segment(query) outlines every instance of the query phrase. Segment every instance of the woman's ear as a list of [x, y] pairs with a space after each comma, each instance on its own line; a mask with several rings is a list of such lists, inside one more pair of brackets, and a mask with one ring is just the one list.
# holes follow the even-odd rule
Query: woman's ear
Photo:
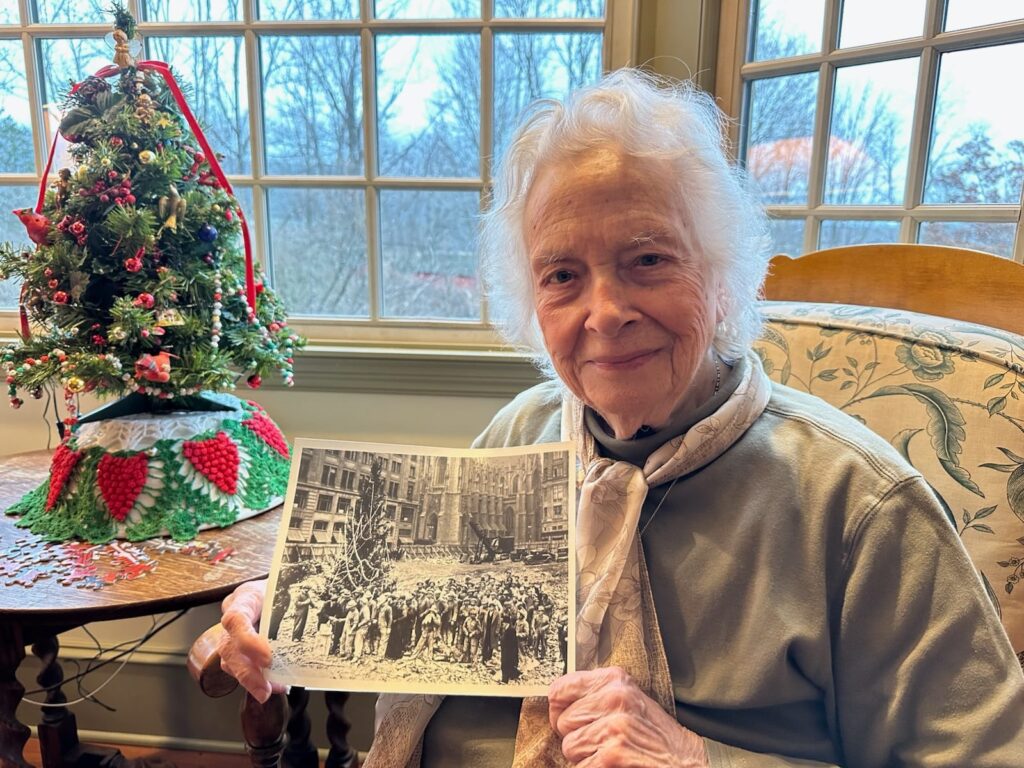
[[716, 298], [716, 313], [715, 324], [717, 325], [722, 323], [726, 317], [729, 311], [729, 295], [722, 283], [719, 281], [715, 292]]

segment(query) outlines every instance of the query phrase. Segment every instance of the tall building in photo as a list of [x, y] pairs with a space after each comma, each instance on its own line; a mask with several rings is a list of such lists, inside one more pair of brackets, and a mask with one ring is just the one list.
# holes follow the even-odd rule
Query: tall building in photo
[[424, 457], [426, 481], [423, 489], [422, 522], [417, 528], [417, 542], [475, 548], [479, 538], [468, 521], [473, 520], [481, 534], [487, 537], [513, 536], [518, 547], [546, 548], [567, 539], [566, 489], [567, 468], [565, 459], [554, 454], [531, 453], [519, 456], [482, 459], [472, 458]]
[[568, 513], [571, 506], [567, 497], [569, 465], [567, 455], [560, 453], [544, 453], [543, 458], [542, 483], [543, 512], [541, 527], [541, 539], [561, 545], [566, 545], [568, 540]]
[[389, 544], [394, 548], [402, 541], [410, 542], [414, 539], [416, 522], [422, 517], [420, 507], [422, 464], [425, 457], [415, 455], [379, 454], [366, 451], [305, 448], [302, 453], [286, 541], [289, 559], [317, 555], [344, 544], [345, 529], [359, 496], [361, 479], [369, 474], [374, 460], [381, 461], [382, 492], [385, 496], [385, 514], [391, 523]]

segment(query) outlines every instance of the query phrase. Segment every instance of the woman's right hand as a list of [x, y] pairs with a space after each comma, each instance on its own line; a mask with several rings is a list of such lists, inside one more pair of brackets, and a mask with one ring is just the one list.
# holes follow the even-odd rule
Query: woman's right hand
[[218, 642], [218, 651], [221, 658], [221, 669], [237, 679], [242, 686], [261, 703], [265, 703], [273, 693], [285, 692], [285, 686], [269, 683], [263, 672], [271, 664], [271, 649], [267, 640], [257, 634], [256, 627], [260, 619], [267, 583], [266, 579], [245, 583], [236, 588], [222, 603], [221, 624], [225, 631]]

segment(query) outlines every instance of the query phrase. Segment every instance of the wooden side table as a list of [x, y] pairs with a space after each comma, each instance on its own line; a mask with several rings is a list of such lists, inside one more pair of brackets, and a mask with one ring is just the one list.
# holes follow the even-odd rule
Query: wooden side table
[[[120, 766], [129, 763], [115, 751], [90, 748], [78, 741], [74, 715], [63, 705], [67, 700], [59, 687], [64, 677], [58, 659], [58, 634], [91, 622], [135, 617], [188, 608], [221, 600], [241, 583], [268, 576], [281, 513], [278, 508], [228, 527], [200, 532], [195, 547], [173, 552], [164, 542], [140, 542], [129, 547], [113, 543], [93, 549], [73, 544], [44, 544], [36, 535], [15, 526], [15, 518], [0, 514], [0, 764], [4, 768], [27, 768], [22, 752], [31, 730], [16, 719], [16, 710], [25, 690], [15, 676], [28, 645], [44, 665], [36, 680], [47, 691], [38, 730], [44, 767], [89, 766]], [[48, 476], [50, 452], [35, 452], [0, 458], [0, 511], [7, 508]], [[52, 567], [54, 563], [82, 556], [85, 551], [99, 564], [118, 562], [120, 570], [108, 581], [86, 583]], [[50, 572], [42, 578], [39, 570], [28, 577], [11, 573], [18, 552], [31, 551]], [[145, 577], [125, 579], [124, 551], [144, 553]]]

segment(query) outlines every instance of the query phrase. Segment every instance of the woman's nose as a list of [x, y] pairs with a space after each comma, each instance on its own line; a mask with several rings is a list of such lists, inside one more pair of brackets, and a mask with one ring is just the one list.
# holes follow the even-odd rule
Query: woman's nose
[[625, 326], [638, 318], [640, 314], [633, 304], [628, 289], [615, 279], [601, 279], [594, 282], [588, 296], [589, 307], [585, 324], [586, 329], [605, 336], [614, 336]]

